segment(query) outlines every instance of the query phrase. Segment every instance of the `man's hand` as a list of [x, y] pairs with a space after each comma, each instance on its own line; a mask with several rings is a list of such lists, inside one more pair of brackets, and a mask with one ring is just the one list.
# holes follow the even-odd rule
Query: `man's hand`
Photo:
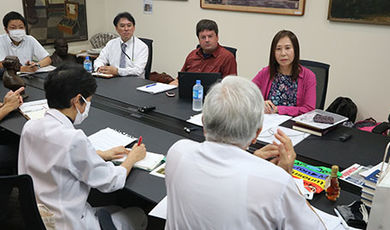
[[259, 149], [254, 152], [254, 156], [255, 155], [263, 159], [268, 160], [276, 165], [279, 159], [279, 148], [277, 145], [273, 144], [269, 144]]
[[38, 65], [39, 64], [32, 61], [27, 61], [26, 65], [25, 66], [21, 66], [21, 67], [20, 71], [23, 72], [35, 72], [39, 69]]
[[98, 155], [100, 156], [106, 161], [117, 159], [118, 159], [124, 156], [125, 155], [130, 153], [130, 150], [127, 149], [123, 146], [118, 146], [116, 147], [115, 147], [105, 151], [97, 151]]
[[7, 93], [4, 98], [2, 107], [10, 112], [16, 109], [23, 103], [23, 99], [20, 94], [24, 89], [24, 87], [20, 87], [19, 89], [14, 92], [12, 90]]
[[275, 133], [275, 137], [282, 143], [279, 144], [273, 143], [278, 146], [279, 152], [279, 158], [277, 164], [277, 165], [285, 170], [291, 175], [293, 166], [296, 156], [296, 154], [291, 141], [289, 137], [280, 130], [278, 129], [276, 135]]
[[[118, 68], [117, 68], [113, 66], [102, 66], [100, 67], [99, 67], [97, 71], [101, 73], [108, 74], [112, 74], [113, 76], [118, 75]], [[112, 77], [108, 77], [106, 78], [110, 78]]]
[[270, 100], [266, 100], [264, 105], [265, 113], [268, 114], [277, 114], [278, 112], [277, 106], [274, 105]]

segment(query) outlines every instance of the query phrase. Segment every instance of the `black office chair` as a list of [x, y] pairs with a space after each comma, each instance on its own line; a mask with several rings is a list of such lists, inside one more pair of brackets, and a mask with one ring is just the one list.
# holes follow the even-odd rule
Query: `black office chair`
[[305, 67], [313, 71], [316, 76], [316, 109], [324, 109], [325, 102], [328, 84], [329, 71], [330, 65], [323, 63], [313, 61], [305, 60], [300, 60], [300, 64]]
[[141, 40], [145, 43], [148, 47], [149, 52], [148, 57], [147, 63], [145, 67], [145, 79], [149, 79], [149, 77], [151, 70], [152, 63], [153, 49], [153, 45], [152, 47], [153, 40], [145, 38], [138, 38]]
[[[23, 175], [0, 176], [0, 207], [1, 205], [0, 224], [1, 228], [7, 226], [8, 214], [11, 208], [16, 209], [17, 203], [16, 201], [14, 206], [10, 207], [9, 202], [11, 197], [11, 191], [17, 191], [12, 189], [17, 188], [18, 193], [17, 195], [20, 208], [20, 219], [21, 221], [17, 224], [23, 226], [22, 230], [23, 229], [31, 229], [44, 230], [46, 229], [44, 224], [39, 213], [35, 197], [33, 186], [33, 182], [31, 176], [25, 174]], [[13, 195], [17, 193], [13, 193]]]
[[[236, 58], [236, 54], [237, 50], [236, 48], [225, 46], [221, 46], [223, 47], [229, 51], [234, 55], [234, 58]], [[196, 48], [199, 48], [200, 47], [199, 43]]]

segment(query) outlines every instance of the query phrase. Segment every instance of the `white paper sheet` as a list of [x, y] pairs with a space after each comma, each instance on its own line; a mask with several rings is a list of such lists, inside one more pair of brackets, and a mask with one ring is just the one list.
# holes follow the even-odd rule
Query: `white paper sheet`
[[203, 126], [202, 121], [202, 113], [198, 114], [190, 117], [191, 118], [187, 120], [187, 122], [200, 126], [204, 127]]
[[150, 216], [158, 217], [159, 218], [166, 219], [167, 217], [167, 196], [165, 196], [149, 213]]
[[311, 134], [309, 134], [298, 131], [288, 128], [280, 126], [276, 126], [278, 127], [273, 127], [267, 130], [262, 131], [258, 137], [256, 138], [260, 141], [268, 143], [273, 143], [274, 140], [277, 143], [281, 143], [275, 138], [274, 134], [277, 133], [277, 129], [279, 129], [283, 132], [291, 139], [293, 146], [294, 146], [303, 140]]
[[284, 122], [292, 118], [291, 116], [275, 114], [264, 114], [264, 118], [263, 122], [262, 133], [273, 127], [277, 127], [278, 126]]

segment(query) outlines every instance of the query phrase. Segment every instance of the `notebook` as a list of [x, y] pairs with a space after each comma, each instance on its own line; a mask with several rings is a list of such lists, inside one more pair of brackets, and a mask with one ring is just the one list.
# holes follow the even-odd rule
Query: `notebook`
[[179, 88], [179, 98], [187, 99], [191, 99], [192, 97], [192, 89], [196, 82], [196, 80], [201, 80], [201, 85], [203, 86], [204, 90], [204, 97], [213, 84], [221, 80], [223, 78], [222, 77], [221, 73], [206, 73], [184, 72], [179, 72], [178, 74]]
[[107, 150], [117, 146], [125, 146], [129, 145], [137, 140], [137, 138], [135, 138], [124, 133], [107, 127], [107, 128], [99, 130], [99, 131], [89, 136], [88, 138], [96, 150], [106, 151]]
[[155, 94], [163, 92], [177, 88], [177, 86], [175, 85], [171, 85], [157, 82], [155, 83], [147, 84], [147, 85], [135, 88], [137, 89], [137, 90], [153, 94]]
[[[134, 167], [142, 169], [149, 171], [151, 171], [161, 164], [165, 156], [163, 154], [159, 154], [150, 152], [147, 152], [145, 157], [144, 159], [139, 161], [134, 164]], [[125, 156], [119, 159], [113, 160], [111, 161], [115, 164], [120, 164], [125, 160], [127, 156]]]
[[23, 116], [30, 120], [30, 119], [33, 120], [39, 119], [44, 117], [44, 115], [49, 108], [46, 99], [42, 99], [44, 100], [38, 100], [29, 102], [25, 102], [19, 107], [19, 111], [21, 112]]

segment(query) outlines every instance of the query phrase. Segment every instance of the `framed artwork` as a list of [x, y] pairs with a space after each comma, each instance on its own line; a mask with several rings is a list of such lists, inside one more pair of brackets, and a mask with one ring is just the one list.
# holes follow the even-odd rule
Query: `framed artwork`
[[208, 9], [225, 10], [235, 11], [252, 12], [264, 13], [277, 14], [290, 15], [301, 16], [304, 14], [305, 0], [201, 0], [200, 3], [202, 8]]
[[77, 41], [88, 40], [87, 28], [86, 5], [85, 0], [22, 0], [23, 4], [24, 14], [28, 24], [28, 33], [36, 38], [42, 45], [53, 44], [57, 38], [63, 38], [67, 41]]
[[390, 25], [390, 0], [329, 0], [328, 16], [328, 20], [332, 21], [347, 22], [360, 23], [377, 24], [386, 25]]

